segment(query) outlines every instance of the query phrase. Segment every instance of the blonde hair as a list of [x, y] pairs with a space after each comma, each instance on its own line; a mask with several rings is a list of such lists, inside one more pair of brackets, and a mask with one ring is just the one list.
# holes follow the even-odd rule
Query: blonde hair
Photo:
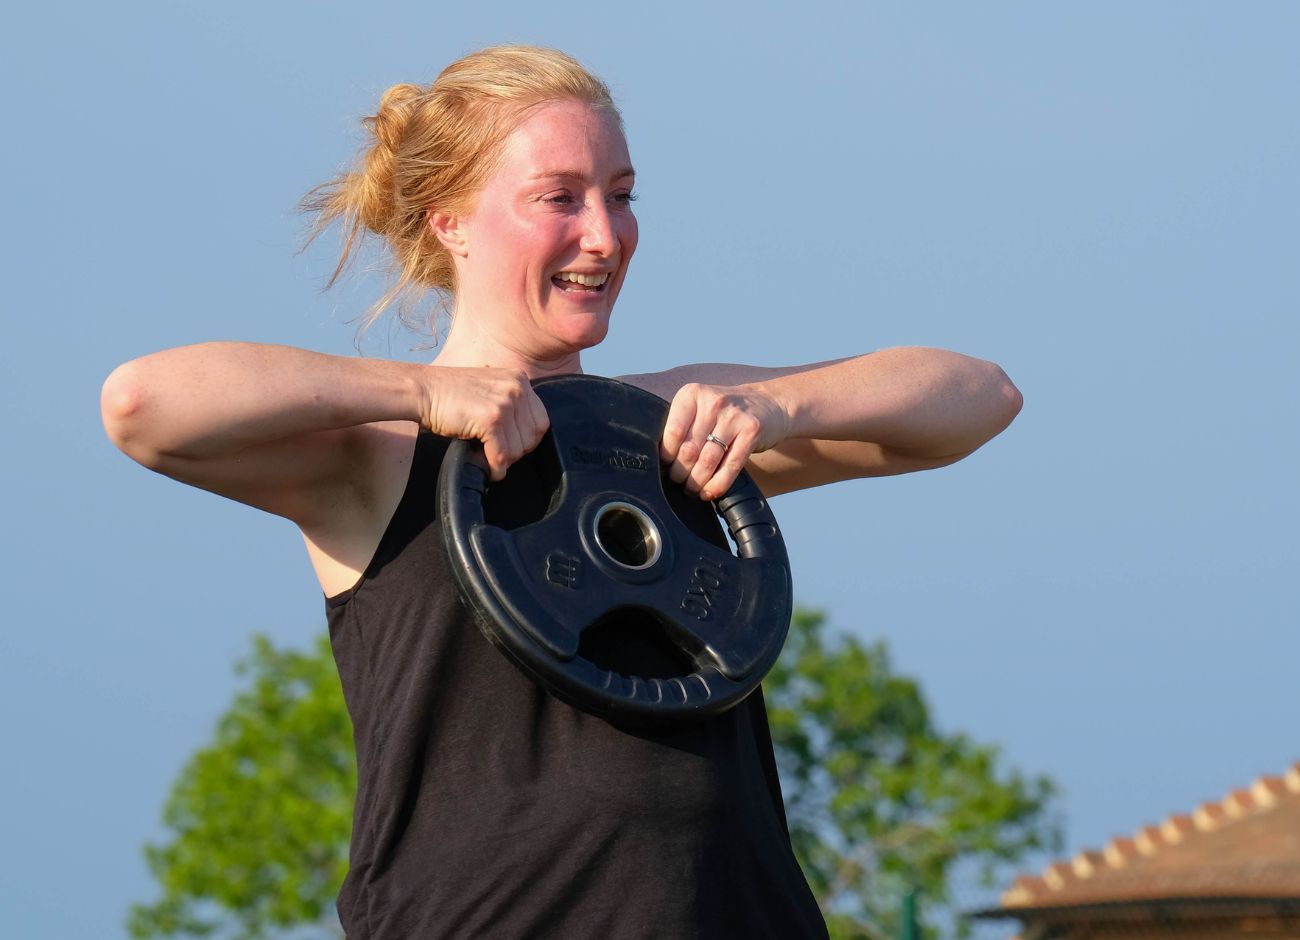
[[327, 286], [332, 286], [354, 258], [368, 234], [380, 237], [390, 250], [398, 277], [392, 287], [369, 311], [361, 327], [369, 325], [396, 299], [429, 289], [454, 295], [456, 281], [452, 258], [427, 225], [428, 214], [434, 209], [454, 214], [466, 212], [496, 166], [502, 143], [530, 108], [547, 101], [576, 100], [608, 111], [623, 125], [607, 85], [571, 57], [554, 49], [508, 44], [476, 51], [447, 66], [431, 85], [397, 84], [383, 93], [377, 112], [361, 121], [374, 137], [355, 168], [308, 192], [301, 207], [316, 216], [309, 242], [337, 219], [344, 227], [342, 254]]

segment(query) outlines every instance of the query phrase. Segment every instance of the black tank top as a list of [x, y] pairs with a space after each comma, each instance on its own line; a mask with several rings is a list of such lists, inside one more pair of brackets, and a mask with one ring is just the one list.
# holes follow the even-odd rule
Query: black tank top
[[723, 716], [666, 731], [628, 730], [574, 709], [532, 683], [483, 637], [460, 598], [448, 565], [437, 517], [436, 479], [449, 441], [421, 431], [417, 439], [408, 486], [368, 568], [355, 588], [327, 600], [330, 635], [355, 733], [359, 777], [348, 873], [337, 908], [349, 940], [435, 940], [439, 938], [672, 938], [825, 938], [826, 927], [791, 849], [761, 691]]

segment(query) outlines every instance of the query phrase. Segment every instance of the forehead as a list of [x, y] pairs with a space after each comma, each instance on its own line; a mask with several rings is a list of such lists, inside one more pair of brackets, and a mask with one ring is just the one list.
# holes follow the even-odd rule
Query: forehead
[[632, 169], [625, 139], [615, 116], [605, 110], [575, 101], [546, 102], [530, 110], [526, 117], [507, 137], [503, 143], [497, 176], [508, 176], [514, 180], [559, 175], [571, 175], [603, 181], [608, 177]]

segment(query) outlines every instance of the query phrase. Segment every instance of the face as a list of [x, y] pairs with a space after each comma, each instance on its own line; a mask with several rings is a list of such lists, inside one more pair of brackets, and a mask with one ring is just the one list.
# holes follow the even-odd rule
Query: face
[[564, 355], [599, 343], [606, 334], [612, 309], [638, 241], [637, 223], [631, 209], [634, 175], [624, 138], [613, 116], [573, 100], [546, 103], [532, 110], [504, 142], [501, 163], [478, 196], [472, 210], [461, 218], [462, 250], [455, 253], [458, 275], [457, 308], [516, 352], [535, 357]]

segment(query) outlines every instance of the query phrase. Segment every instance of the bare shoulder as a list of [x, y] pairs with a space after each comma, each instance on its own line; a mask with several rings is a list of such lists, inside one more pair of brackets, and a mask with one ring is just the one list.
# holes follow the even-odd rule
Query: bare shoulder
[[670, 401], [683, 382], [676, 375], [678, 369], [671, 369], [661, 372], [622, 375], [614, 377], [619, 381], [652, 393], [663, 399]]
[[789, 366], [770, 367], [736, 363], [706, 362], [681, 365], [658, 372], [642, 373], [617, 376], [618, 380], [651, 392], [670, 402], [683, 385], [695, 383], [715, 385], [737, 385], [758, 382], [813, 370], [844, 361], [838, 360]]

